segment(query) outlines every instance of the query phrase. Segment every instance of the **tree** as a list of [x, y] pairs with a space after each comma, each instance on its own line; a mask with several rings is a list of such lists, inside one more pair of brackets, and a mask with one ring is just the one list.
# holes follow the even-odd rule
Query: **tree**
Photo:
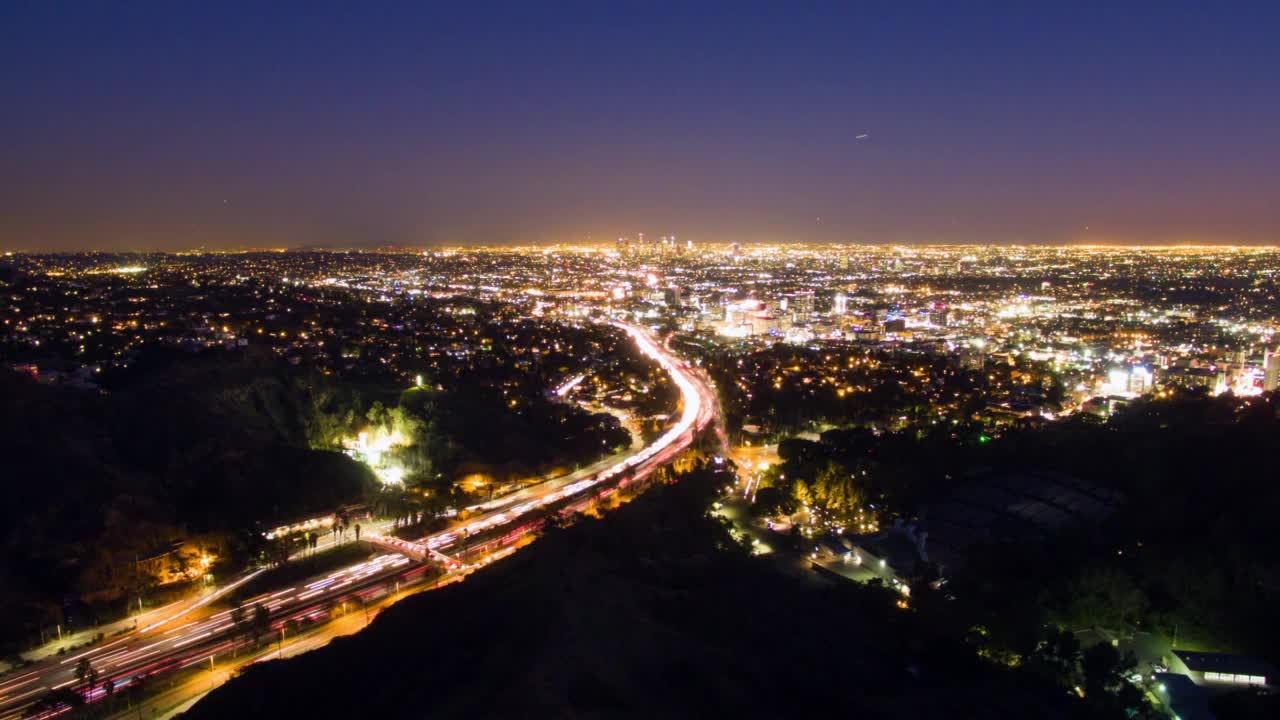
[[283, 536], [267, 541], [264, 550], [264, 558], [267, 564], [274, 567], [278, 567], [287, 563], [290, 555], [290, 544], [288, 538]]
[[227, 630], [233, 649], [233, 658], [235, 655], [238, 639], [244, 632], [244, 628], [246, 617], [246, 611], [237, 601], [230, 613], [231, 626]]
[[794, 512], [796, 508], [793, 500], [777, 487], [769, 486], [757, 491], [752, 509], [754, 513], [765, 516], [772, 516], [782, 514], [789, 515]]
[[1128, 574], [1118, 569], [1107, 567], [1095, 567], [1084, 570], [1071, 582], [1067, 593], [1069, 598], [1066, 615], [1071, 624], [1118, 629], [1137, 622], [1145, 615], [1149, 604], [1146, 594]]
[[96, 678], [94, 675], [95, 671], [92, 667], [90, 660], [87, 658], [81, 658], [77, 663], [75, 669], [75, 675], [79, 683], [90, 685], [90, 689], [93, 682]]
[[257, 648], [262, 638], [270, 633], [271, 627], [269, 612], [261, 603], [256, 603], [252, 609], [252, 615], [249, 624], [249, 630], [253, 637], [255, 650]]
[[802, 479], [797, 479], [792, 487], [792, 497], [798, 503], [806, 506], [812, 503], [814, 498], [809, 484]]
[[853, 522], [864, 501], [851, 474], [836, 462], [828, 462], [817, 475], [812, 488], [814, 502], [846, 524]]
[[1124, 712], [1130, 718], [1140, 709], [1148, 704], [1142, 696], [1126, 679], [1125, 675], [1135, 667], [1136, 661], [1133, 655], [1127, 652], [1123, 657], [1111, 643], [1098, 643], [1083, 651], [1080, 664], [1086, 701], [1096, 709], [1099, 715]]
[[814, 462], [821, 456], [821, 446], [816, 442], [799, 438], [788, 438], [778, 442], [777, 453], [784, 462]]
[[182, 552], [176, 552], [169, 556], [168, 565], [171, 574], [186, 577], [190, 571], [190, 564], [187, 555]]
[[1073, 687], [1079, 684], [1078, 675], [1081, 656], [1079, 641], [1072, 632], [1054, 626], [1050, 626], [1043, 640], [1039, 643], [1029, 659], [1031, 668], [1048, 679], [1064, 687]]

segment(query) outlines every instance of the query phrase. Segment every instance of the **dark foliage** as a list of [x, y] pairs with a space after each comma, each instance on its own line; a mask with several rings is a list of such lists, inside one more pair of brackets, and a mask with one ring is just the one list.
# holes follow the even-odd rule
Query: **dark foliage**
[[306, 443], [308, 377], [293, 373], [274, 358], [240, 354], [228, 357], [188, 357], [155, 370], [149, 382], [122, 383], [110, 395], [38, 385], [23, 376], [5, 373], [0, 379], [0, 454], [6, 459], [1, 484], [7, 501], [0, 503], [0, 548], [6, 561], [0, 566], [0, 603], [6, 616], [45, 621], [62, 598], [89, 595], [109, 597], [131, 591], [133, 560], [167, 549], [174, 540], [205, 532], [222, 533], [245, 530], [255, 523], [321, 512], [362, 497], [372, 478], [365, 468], [339, 453], [310, 450]]
[[785, 462], [776, 470], [789, 481], [812, 478], [831, 461], [853, 474], [867, 494], [893, 513], [907, 517], [976, 478], [1000, 472], [1059, 471], [1121, 494], [1126, 500], [1103, 525], [1017, 545], [970, 549], [963, 569], [955, 568], [956, 593], [974, 614], [961, 616], [1002, 635], [1004, 647], [1024, 655], [1034, 644], [1045, 621], [1076, 628], [1096, 626], [1118, 631], [1155, 630], [1190, 647], [1255, 654], [1280, 660], [1280, 628], [1272, 609], [1280, 598], [1280, 564], [1275, 556], [1273, 508], [1280, 507], [1280, 486], [1274, 482], [1274, 449], [1280, 439], [1280, 394], [1248, 398], [1181, 393], [1165, 399], [1137, 401], [1105, 421], [1084, 414], [1036, 429], [1015, 430], [988, 443], [963, 428], [874, 435], [861, 429], [825, 432], [820, 443], [788, 440], [778, 449]]
[[888, 590], [801, 580], [773, 571], [770, 561], [748, 557], [717, 520], [705, 513], [716, 477], [700, 471], [597, 520], [550, 531], [534, 546], [459, 585], [407, 599], [386, 611], [365, 631], [298, 658], [261, 664], [206, 697], [185, 718], [278, 717], [790, 717], [812, 710], [861, 717], [1086, 717], [1084, 707], [1065, 693], [1032, 677], [986, 665], [958, 641], [928, 635], [911, 613], [896, 609]]

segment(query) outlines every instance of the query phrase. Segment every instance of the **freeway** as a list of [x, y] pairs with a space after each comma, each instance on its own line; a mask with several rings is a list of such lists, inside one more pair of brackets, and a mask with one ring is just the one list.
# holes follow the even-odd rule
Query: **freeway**
[[543, 483], [489, 504], [490, 511], [455, 527], [423, 538], [414, 543], [387, 543], [411, 554], [460, 563], [451, 555], [466, 540], [499, 528], [515, 527], [505, 538], [507, 544], [515, 542], [522, 533], [540, 522], [532, 517], [539, 511], [575, 499], [579, 502], [569, 504], [569, 510], [583, 505], [593, 497], [592, 489], [606, 491], [612, 487], [642, 480], [655, 470], [669, 462], [690, 446], [697, 435], [715, 419], [718, 406], [712, 389], [706, 381], [683, 361], [673, 356], [667, 348], [656, 343], [644, 329], [628, 324], [613, 324], [628, 333], [644, 355], [654, 360], [669, 373], [681, 394], [681, 414], [676, 423], [654, 442], [623, 459], [612, 463], [585, 477], [568, 482]]
[[[289, 588], [279, 589], [244, 602], [246, 608], [259, 603], [269, 612], [270, 628], [261, 631], [264, 636], [281, 637], [288, 629], [315, 625], [345, 614], [345, 606], [367, 607], [394, 592], [432, 577], [431, 557], [446, 567], [448, 581], [463, 575], [478, 565], [467, 565], [455, 556], [468, 539], [503, 532], [501, 547], [491, 548], [494, 555], [512, 551], [511, 545], [536, 531], [541, 523], [533, 520], [541, 510], [574, 510], [617, 487], [641, 480], [682, 453], [715, 418], [718, 404], [706, 379], [659, 344], [642, 328], [622, 323], [612, 323], [629, 335], [640, 351], [667, 371], [680, 392], [680, 416], [673, 426], [652, 443], [587, 475], [577, 473], [560, 481], [544, 483], [491, 503], [478, 515], [450, 529], [408, 543], [372, 532], [367, 537], [389, 550], [371, 559]], [[210, 601], [233, 589], [228, 586], [194, 604], [118, 639], [67, 656], [49, 658], [0, 681], [0, 720], [22, 717], [26, 708], [47, 692], [66, 688], [79, 689], [90, 702], [103, 699], [105, 681], [111, 680], [116, 691], [124, 692], [139, 679], [228, 661], [247, 649], [243, 633], [233, 638], [236, 625], [230, 609], [208, 614]], [[75, 673], [80, 659], [88, 659], [98, 674], [98, 685], [85, 693]], [[249, 581], [252, 574], [237, 579], [237, 584]], [[39, 718], [54, 717], [57, 713], [36, 714]]]
[[588, 495], [592, 489], [639, 480], [673, 459], [691, 445], [698, 432], [703, 429], [714, 419], [716, 405], [713, 391], [685, 362], [673, 356], [666, 348], [659, 345], [642, 328], [622, 323], [613, 324], [629, 334], [643, 354], [659, 363], [669, 374], [679, 389], [681, 398], [681, 414], [676, 423], [654, 442], [626, 458], [589, 476], [561, 486], [539, 487], [532, 497], [516, 499], [458, 527], [423, 538], [419, 543], [428, 550], [447, 554], [464, 539], [500, 526], [508, 525], [533, 512], [571, 498]]
[[[168, 628], [148, 628], [86, 650], [48, 660], [0, 683], [0, 718], [21, 717], [25, 707], [47, 691], [81, 686], [75, 670], [81, 659], [87, 659], [99, 675], [99, 684], [84, 697], [92, 702], [105, 696], [104, 681], [111, 680], [118, 692], [127, 692], [129, 685], [141, 676], [149, 677], [209, 662], [211, 658], [236, 655], [248, 647], [246, 633], [232, 634], [236, 624], [230, 609]], [[403, 584], [421, 581], [428, 568], [398, 553], [385, 553], [309, 582], [256, 597], [245, 603], [246, 609], [259, 603], [270, 613], [271, 629], [261, 634], [269, 638], [279, 635], [285, 627], [305, 627], [335, 617], [346, 605], [359, 608], [387, 593], [386, 582], [393, 577]], [[241, 628], [247, 628], [251, 612], [247, 612]]]

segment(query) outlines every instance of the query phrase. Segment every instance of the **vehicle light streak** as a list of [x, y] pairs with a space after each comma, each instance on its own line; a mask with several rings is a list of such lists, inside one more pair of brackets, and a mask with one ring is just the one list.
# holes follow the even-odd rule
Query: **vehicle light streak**
[[146, 627], [139, 631], [144, 633], [183, 617], [193, 611], [210, 603], [257, 576], [267, 569], [262, 568], [249, 573], [238, 580], [219, 589], [198, 601], [184, 611]]
[[212, 635], [212, 631], [192, 636], [185, 640], [180, 641], [173, 644], [174, 647], [180, 647], [195, 641]]
[[[365, 538], [391, 550], [299, 586], [289, 587], [258, 595], [242, 605], [265, 607], [276, 632], [288, 622], [327, 619], [333, 604], [354, 598], [365, 601], [389, 595], [393, 578], [400, 589], [428, 577], [430, 566], [419, 561], [430, 557], [451, 570], [460, 568], [462, 563], [441, 551], [478, 533], [502, 530], [501, 537], [477, 542], [470, 550], [486, 553], [482, 565], [515, 552], [514, 545], [543, 524], [536, 512], [566, 501], [571, 509], [613, 492], [615, 488], [645, 479], [692, 442], [696, 432], [710, 422], [715, 408], [709, 390], [694, 379], [686, 365], [674, 362], [640, 328], [614, 323], [631, 337], [642, 354], [653, 359], [668, 373], [680, 392], [682, 406], [677, 421], [651, 444], [617, 461], [599, 464], [599, 470], [562, 485], [550, 482], [488, 505], [491, 513], [414, 542], [369, 532]], [[39, 693], [75, 685], [74, 664], [86, 656], [119, 689], [132, 678], [207, 663], [209, 658], [231, 653], [236, 644], [226, 636], [234, 610], [222, 610], [200, 619], [177, 621], [229, 594], [266, 571], [260, 569], [244, 575], [177, 612], [114, 641], [67, 658], [52, 659], [38, 669], [0, 683], [0, 719], [18, 713]], [[441, 585], [459, 581], [466, 573], [448, 573], [436, 583]], [[101, 686], [87, 695], [91, 701], [104, 696]]]

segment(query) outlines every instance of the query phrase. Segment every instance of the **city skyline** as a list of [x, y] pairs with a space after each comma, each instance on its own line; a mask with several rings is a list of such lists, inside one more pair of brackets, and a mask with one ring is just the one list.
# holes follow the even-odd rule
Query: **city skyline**
[[644, 717], [1181, 720], [1280, 718], [1280, 565], [1273, 550], [1280, 486], [1272, 480], [1280, 417], [1280, 3], [1175, 0], [1092, 3], [915, 0], [518, 2], [37, 0], [0, 7], [0, 720], [223, 720], [227, 718]]
[[1274, 244], [1280, 236], [1280, 213], [1272, 201], [1279, 187], [1280, 51], [1266, 34], [1278, 10], [1260, 3], [1213, 9], [1172, 2], [1121, 9], [1009, 7], [971, 13], [928, 2], [904, 7], [820, 5], [799, 13], [758, 3], [664, 9], [385, 6], [379, 13], [354, 13], [336, 6], [179, 8], [144, 3], [124, 7], [77, 5], [13, 6], [3, 11], [0, 87], [11, 101], [0, 125], [7, 148], [0, 163], [0, 251], [169, 250], [323, 246], [355, 247], [604, 242], [642, 230], [711, 242], [776, 242], [1066, 244]]
[[[1006, 717], [1010, 701], [1079, 718], [1191, 717], [1191, 709], [1233, 702], [1270, 703], [1277, 676], [1269, 544], [1277, 493], [1263, 472], [1280, 426], [1280, 299], [1274, 291], [1280, 248], [713, 245], [647, 237], [596, 247], [455, 248], [418, 252], [17, 253], [0, 258], [0, 376], [6, 495], [0, 647], [0, 717], [130, 717], [183, 711], [181, 718], [407, 716], [429, 682], [435, 708], [466, 699], [482, 715], [592, 704], [572, 692], [526, 693], [518, 670], [487, 694], [468, 691], [477, 662], [421, 649], [466, 647], [508, 665], [511, 647], [533, 647], [530, 676], [592, 677], [600, 666], [626, 662], [630, 679], [725, 637], [742, 649], [684, 665], [729, 679], [790, 657], [830, 656], [771, 686], [736, 684], [716, 706], [744, 697], [772, 712], [829, 687], [825, 707], [865, 708], [844, 670], [854, 658], [899, 674], [909, 658], [949, 684], [907, 682], [893, 692], [891, 717], [952, 717], [964, 687], [983, 687], [961, 702], [971, 717]], [[664, 716], [695, 705], [722, 683], [702, 682], [686, 692], [655, 694], [626, 683], [617, 705]], [[559, 632], [553, 615], [576, 622], [593, 607], [607, 624], [601, 633]], [[944, 654], [885, 654], [951, 644]], [[330, 692], [309, 695], [319, 672]]]

